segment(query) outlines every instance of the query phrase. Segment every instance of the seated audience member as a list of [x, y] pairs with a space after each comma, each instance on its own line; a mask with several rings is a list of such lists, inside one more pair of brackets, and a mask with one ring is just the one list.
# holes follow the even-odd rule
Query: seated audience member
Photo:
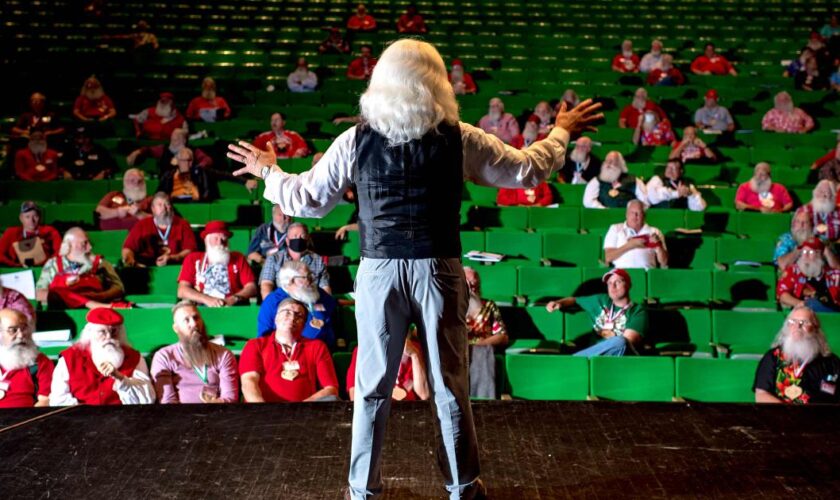
[[623, 108], [619, 117], [619, 127], [624, 128], [636, 128], [642, 116], [645, 112], [650, 111], [656, 114], [660, 121], [667, 120], [667, 116], [663, 110], [656, 104], [652, 101], [648, 99], [648, 92], [643, 88], [638, 88], [635, 92], [632, 102]]
[[49, 396], [54, 368], [51, 360], [40, 352], [32, 337], [32, 321], [24, 314], [14, 309], [2, 308], [0, 312], [0, 408], [29, 407], [49, 406]]
[[804, 48], [806, 48], [810, 50], [817, 63], [820, 68], [826, 68], [836, 64], [836, 51], [832, 52], [826, 45], [825, 41], [818, 31], [812, 30], [809, 35], [808, 40]]
[[553, 109], [547, 101], [539, 101], [535, 107], [531, 117], [535, 117], [539, 119], [538, 128], [538, 132], [547, 136], [554, 126], [555, 120], [555, 115]]
[[116, 163], [107, 149], [94, 142], [91, 132], [84, 127], [77, 128], [72, 141], [60, 159], [59, 166], [75, 180], [101, 180], [109, 178], [116, 169]]
[[460, 59], [454, 59], [451, 64], [451, 69], [449, 73], [449, 81], [452, 85], [456, 95], [473, 94], [477, 92], [477, 87], [470, 73], [466, 72]]
[[803, 211], [810, 220], [813, 230], [813, 235], [827, 243], [833, 242], [840, 239], [840, 211], [838, 211], [836, 203], [837, 189], [833, 182], [827, 180], [823, 180], [818, 182], [812, 193], [812, 201], [801, 207], [796, 211]]
[[704, 105], [695, 112], [694, 119], [695, 125], [699, 130], [718, 132], [732, 132], [735, 128], [735, 124], [728, 109], [718, 104], [719, 96], [717, 90], [711, 89], [705, 93]]
[[577, 139], [574, 144], [574, 149], [567, 153], [565, 162], [559, 173], [559, 177], [563, 182], [571, 184], [585, 184], [598, 175], [601, 167], [601, 160], [596, 156], [591, 153], [592, 143], [591, 137], [583, 136]]
[[102, 122], [116, 117], [117, 112], [113, 102], [110, 97], [106, 94], [99, 80], [94, 76], [89, 76], [85, 81], [78, 97], [76, 98], [73, 109], [73, 114], [76, 119], [85, 122], [90, 122], [97, 121]]
[[634, 144], [645, 146], [666, 146], [670, 145], [676, 140], [669, 120], [660, 120], [657, 114], [652, 111], [645, 111], [641, 120], [639, 120], [632, 139]]
[[534, 188], [500, 188], [497, 195], [496, 203], [500, 206], [547, 206], [554, 203], [554, 197], [550, 188], [546, 182], [543, 182]]
[[348, 19], [346, 27], [348, 31], [361, 32], [367, 32], [376, 30], [377, 26], [376, 20], [368, 13], [364, 4], [359, 4], [356, 10], [356, 14], [352, 16]]
[[109, 192], [99, 201], [95, 210], [99, 218], [99, 226], [101, 230], [114, 230], [131, 229], [137, 221], [150, 216], [151, 197], [147, 195], [144, 171], [134, 168], [129, 168], [123, 175], [123, 190]]
[[770, 165], [764, 161], [755, 165], [753, 178], [739, 186], [736, 195], [735, 204], [737, 210], [759, 211], [764, 213], [775, 212], [786, 212], [792, 209], [793, 201], [785, 187], [777, 183], [772, 182]]
[[499, 98], [495, 97], [490, 99], [488, 113], [480, 119], [478, 126], [487, 133], [497, 136], [504, 142], [510, 144], [513, 138], [520, 134], [520, 129], [516, 118], [510, 113], [505, 112], [503, 101]]
[[350, 46], [346, 39], [342, 38], [341, 31], [337, 28], [329, 28], [329, 36], [319, 45], [318, 52], [321, 54], [346, 54], [350, 52]]
[[555, 116], [560, 109], [563, 103], [565, 103], [568, 109], [572, 109], [578, 105], [581, 101], [579, 97], [576, 92], [572, 89], [566, 89], [563, 94], [560, 101], [559, 100], [555, 106], [555, 111], [554, 109]]
[[349, 63], [346, 75], [348, 79], [355, 80], [369, 80], [377, 61], [377, 59], [372, 56], [372, 47], [369, 45], [362, 45], [360, 49], [360, 56]]
[[650, 269], [657, 267], [668, 268], [668, 253], [662, 232], [657, 228], [649, 226], [645, 221], [645, 206], [640, 200], [631, 200], [627, 205], [625, 222], [611, 225], [604, 238], [603, 246], [605, 253], [605, 260], [607, 264], [621, 269], [636, 268]]
[[65, 233], [58, 254], [46, 261], [36, 284], [36, 297], [38, 301], [48, 303], [51, 309], [55, 307], [72, 309], [77, 308], [125, 307], [126, 303], [120, 302], [124, 295], [124, 286], [112, 265], [101, 256], [93, 254], [91, 244], [85, 231], [75, 226]]
[[284, 214], [280, 206], [276, 204], [272, 206], [272, 217], [271, 221], [264, 223], [258, 227], [249, 245], [247, 252], [247, 261], [254, 263], [263, 264], [268, 257], [285, 248], [286, 236], [288, 227], [292, 220], [290, 216]]
[[302, 336], [307, 316], [307, 307], [290, 297], [279, 303], [275, 320], [275, 329], [265, 336], [249, 340], [243, 348], [239, 363], [242, 391], [245, 402], [294, 402], [328, 400], [336, 400], [338, 396], [338, 383], [332, 359], [327, 347], [321, 340], [311, 340]]
[[840, 35], [840, 16], [836, 13], [832, 13], [829, 18], [829, 22], [823, 25], [820, 30], [819, 33], [823, 38], [827, 39], [831, 39], [836, 36]]
[[840, 66], [829, 76], [830, 89], [835, 92], [840, 92]]
[[840, 402], [840, 392], [836, 388], [840, 374], [840, 359], [831, 351], [819, 320], [815, 312], [806, 306], [796, 306], [789, 313], [770, 350], [765, 353], [757, 367], [753, 387], [756, 403], [784, 403], [791, 404], [836, 403]]
[[42, 210], [34, 201], [26, 201], [21, 204], [19, 219], [22, 226], [10, 226], [5, 230], [0, 238], [0, 265], [7, 267], [29, 267], [40, 266], [57, 253], [61, 244], [61, 235], [54, 227], [41, 224]]
[[397, 32], [403, 34], [424, 34], [428, 31], [423, 17], [418, 12], [416, 6], [409, 4], [406, 8], [406, 12], [398, 18], [397, 25]]
[[278, 279], [279, 287], [265, 297], [259, 311], [257, 322], [257, 336], [267, 335], [273, 328], [277, 307], [283, 300], [290, 297], [300, 302], [307, 307], [308, 313], [306, 326], [303, 331], [303, 337], [321, 340], [331, 348], [335, 347], [336, 341], [332, 325], [338, 304], [336, 300], [326, 291], [319, 287], [315, 282], [315, 278], [306, 264], [300, 261], [287, 261], [280, 270]]
[[799, 258], [800, 254], [799, 246], [813, 236], [813, 228], [812, 221], [807, 212], [800, 209], [795, 212], [791, 220], [791, 230], [781, 235], [777, 241], [774, 252], [773, 261], [779, 269], [783, 270], [787, 268]]
[[[145, 158], [150, 157], [157, 161], [158, 173], [161, 175], [177, 166], [177, 161], [175, 157], [181, 150], [187, 147], [189, 136], [189, 132], [185, 129], [179, 128], [172, 131], [168, 145], [162, 144], [141, 147], [131, 152], [126, 159], [128, 165], [133, 166], [143, 162]], [[208, 170], [212, 168], [214, 164], [213, 159], [200, 148], [195, 148], [193, 152], [196, 164], [201, 167]]]
[[285, 116], [278, 112], [271, 115], [271, 130], [258, 135], [253, 141], [253, 145], [262, 150], [266, 149], [268, 144], [272, 144], [274, 152], [276, 153], [278, 159], [299, 158], [308, 156], [310, 152], [305, 140], [296, 132], [285, 129]]
[[588, 182], [584, 191], [583, 204], [584, 208], [618, 208], [625, 207], [630, 200], [637, 199], [643, 202], [647, 200], [645, 185], [642, 180], [629, 173], [623, 157], [618, 151], [611, 151], [606, 156], [601, 166], [599, 173]]
[[648, 74], [647, 81], [648, 85], [669, 86], [679, 86], [685, 84], [685, 79], [681, 71], [673, 65], [673, 57], [669, 54], [662, 55], [661, 67], [654, 69]]
[[[395, 401], [407, 400], [405, 401], [428, 400], [430, 393], [421, 345], [415, 340], [411, 332], [406, 337], [395, 384], [391, 393], [391, 399]], [[346, 386], [350, 400], [355, 401], [355, 379], [358, 351], [358, 346], [353, 350], [349, 367], [346, 376]]]
[[818, 67], [818, 63], [816, 57], [812, 57], [806, 60], [804, 69], [796, 74], [794, 80], [794, 85], [797, 90], [813, 91], [828, 90], [830, 86], [829, 75], [825, 73]]
[[796, 76], [805, 69], [806, 61], [814, 57], [814, 53], [813, 50], [806, 46], [801, 49], [797, 58], [791, 61], [785, 68], [782, 75], [787, 78]]
[[641, 304], [635, 304], [630, 300], [629, 293], [632, 284], [629, 274], [622, 269], [612, 269], [603, 276], [602, 281], [607, 284], [607, 293], [581, 297], [569, 297], [547, 303], [546, 309], [550, 312], [566, 309], [576, 304], [588, 314], [593, 322], [594, 334], [604, 339], [589, 347], [574, 354], [577, 356], [591, 357], [596, 356], [623, 356], [628, 349], [633, 353], [641, 345], [642, 337], [647, 331], [648, 321], [647, 312]]
[[318, 79], [317, 74], [309, 69], [309, 66], [305, 58], [301, 57], [298, 60], [295, 70], [290, 73], [287, 78], [287, 85], [290, 91], [299, 93], [315, 91], [318, 85]]
[[782, 307], [792, 307], [804, 304], [816, 312], [840, 312], [840, 269], [837, 269], [837, 260], [832, 251], [816, 238], [810, 238], [797, 247], [799, 251], [799, 255], [793, 264], [789, 265], [782, 273], [777, 283], [776, 292], [777, 299]]
[[135, 130], [138, 138], [152, 140], [163, 141], [170, 137], [174, 130], [180, 128], [188, 128], [183, 115], [177, 109], [173, 101], [175, 96], [169, 92], [162, 92], [159, 99], [155, 105], [145, 109], [136, 115], [134, 119], [135, 123]]
[[651, 44], [651, 50], [642, 57], [639, 66], [639, 70], [644, 73], [648, 73], [661, 68], [662, 58], [665, 54], [662, 53], [663, 43], [659, 40], [653, 40]]
[[48, 110], [45, 95], [35, 91], [30, 97], [29, 102], [29, 110], [20, 115], [11, 130], [11, 136], [15, 138], [20, 137], [28, 139], [33, 132], [40, 132], [46, 137], [63, 134], [64, 128], [58, 119], [54, 112]]
[[140, 353], [128, 344], [123, 317], [111, 308], [96, 308], [87, 313], [86, 322], [79, 339], [74, 345], [62, 351], [53, 375], [49, 400], [50, 406], [90, 405], [151, 404], [155, 402], [155, 390], [150, 378], [146, 361]]
[[311, 250], [311, 240], [306, 225], [296, 222], [288, 225], [286, 232], [286, 238], [285, 245], [271, 255], [267, 257], [259, 278], [260, 282], [260, 293], [263, 299], [276, 287], [281, 287], [280, 278], [280, 270], [287, 261], [300, 261], [307, 265], [314, 278], [314, 284], [330, 293], [331, 289], [329, 283], [329, 274], [323, 259], [320, 255]]
[[683, 135], [683, 139], [678, 141], [674, 141], [673, 147], [668, 159], [677, 159], [684, 163], [708, 163], [716, 160], [716, 154], [698, 137], [695, 127], [690, 126], [684, 128]]
[[476, 271], [469, 267], [463, 267], [469, 292], [469, 303], [466, 316], [467, 329], [470, 346], [470, 393], [471, 397], [492, 398], [497, 398], [496, 384], [495, 351], [497, 347], [501, 349], [507, 346], [509, 339], [506, 326], [501, 316], [500, 310], [494, 301], [481, 298], [480, 277]]
[[690, 68], [693, 73], [699, 75], [726, 75], [737, 76], [737, 72], [732, 64], [723, 56], [717, 53], [713, 43], [707, 43], [704, 49], [704, 53], [696, 58], [692, 63]]
[[217, 87], [214, 79], [210, 77], [205, 77], [202, 82], [201, 89], [201, 94], [190, 101], [186, 111], [186, 118], [189, 120], [208, 122], [215, 122], [224, 119], [229, 119], [232, 113], [231, 109], [226, 100], [222, 97], [217, 95]]
[[175, 156], [176, 168], [168, 170], [161, 175], [158, 190], [170, 196], [172, 202], [207, 202], [213, 199], [216, 188], [206, 170], [195, 162], [195, 157], [191, 149], [184, 147]]
[[36, 315], [34, 308], [27, 298], [17, 290], [5, 287], [0, 283], [0, 309], [8, 309], [16, 311], [24, 315], [31, 324], [35, 325]]
[[522, 149], [529, 146], [534, 143], [547, 137], [547, 135], [539, 132], [539, 127], [540, 119], [535, 115], [531, 115], [526, 122], [524, 129], [521, 134], [514, 136], [510, 143], [511, 146], [518, 149]]
[[688, 209], [694, 211], [703, 211], [706, 207], [706, 203], [701, 194], [692, 183], [691, 180], [685, 178], [683, 164], [677, 159], [672, 159], [667, 162], [663, 176], [656, 175], [651, 178], [646, 187], [647, 198], [652, 208], [669, 208]]
[[35, 131], [30, 134], [27, 146], [17, 151], [14, 160], [14, 168], [17, 178], [23, 181], [37, 182], [42, 181], [49, 181], [64, 178], [65, 174], [59, 163], [60, 152], [48, 147], [46, 137], [43, 132]]
[[811, 167], [811, 169], [819, 169], [819, 180], [829, 180], [835, 183], [840, 182], [840, 143], [839, 141], [836, 147], [826, 155], [817, 160]]
[[239, 401], [239, 380], [236, 359], [231, 351], [210, 341], [204, 321], [196, 305], [188, 301], [181, 301], [173, 307], [173, 328], [179, 342], [159, 349], [152, 359], [151, 374], [158, 400], [161, 404], [196, 403], [234, 403]]
[[197, 249], [195, 237], [188, 222], [174, 213], [169, 197], [166, 193], [159, 192], [154, 195], [151, 205], [152, 216], [139, 221], [130, 231], [123, 245], [122, 252], [122, 262], [127, 267], [139, 266], [141, 267], [162, 266], [179, 263], [190, 253]]
[[640, 57], [633, 52], [632, 42], [629, 40], [624, 40], [621, 45], [621, 52], [613, 58], [611, 66], [613, 71], [624, 73], [638, 73], [640, 70]]
[[177, 295], [179, 299], [188, 300], [211, 307], [222, 307], [248, 303], [251, 298], [256, 296], [257, 292], [254, 275], [241, 252], [229, 251], [228, 242], [232, 234], [223, 221], [209, 221], [200, 235], [205, 244], [205, 252], [192, 252], [184, 259], [178, 279]]
[[770, 131], [782, 133], [806, 133], [812, 130], [815, 126], [813, 118], [800, 108], [795, 107], [792, 99], [789, 93], [783, 91], [777, 94], [774, 99], [774, 107], [767, 112], [762, 119], [762, 129], [766, 131]]

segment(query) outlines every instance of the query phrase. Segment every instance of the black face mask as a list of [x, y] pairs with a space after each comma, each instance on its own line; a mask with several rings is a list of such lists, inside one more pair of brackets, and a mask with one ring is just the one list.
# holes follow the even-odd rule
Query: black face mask
[[302, 238], [291, 239], [287, 240], [287, 244], [291, 250], [299, 253], [305, 251], [307, 247], [307, 243], [306, 239]]

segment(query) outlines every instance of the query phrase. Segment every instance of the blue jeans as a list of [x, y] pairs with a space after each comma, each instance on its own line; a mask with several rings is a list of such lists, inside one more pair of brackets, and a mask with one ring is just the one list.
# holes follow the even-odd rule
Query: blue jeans
[[818, 300], [814, 298], [810, 298], [805, 300], [805, 304], [815, 312], [817, 313], [824, 312], [838, 312], [838, 310], [830, 307], [826, 305]]
[[604, 340], [574, 354], [574, 356], [592, 357], [595, 356], [623, 356], [627, 348], [627, 341], [624, 337], [619, 335]]

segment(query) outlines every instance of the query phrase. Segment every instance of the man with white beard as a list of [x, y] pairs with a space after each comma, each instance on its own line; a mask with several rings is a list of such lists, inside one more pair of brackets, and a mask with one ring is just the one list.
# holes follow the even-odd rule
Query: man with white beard
[[164, 266], [170, 264], [182, 262], [187, 255], [197, 249], [196, 240], [189, 222], [174, 213], [168, 194], [161, 192], [157, 192], [151, 202], [152, 217], [141, 220], [130, 231], [124, 243], [122, 250], [122, 260], [125, 267], [142, 266]]
[[12, 309], [0, 309], [0, 408], [48, 406], [50, 390], [54, 369], [52, 361], [39, 351], [32, 338], [32, 330], [30, 320], [22, 313]]
[[753, 387], [756, 403], [784, 403], [791, 404], [836, 403], [840, 402], [840, 393], [837, 389], [838, 377], [840, 377], [840, 359], [831, 351], [817, 316], [813, 310], [803, 305], [797, 305], [788, 315], [771, 349], [763, 356], [757, 368]]
[[465, 71], [462, 61], [459, 59], [452, 60], [449, 76], [450, 83], [453, 85], [453, 89], [456, 95], [475, 94], [477, 91], [477, 87], [471, 75]]
[[73, 227], [65, 233], [58, 255], [48, 260], [44, 265], [36, 285], [36, 299], [52, 307], [67, 308], [86, 308], [90, 309], [126, 305], [118, 301], [124, 296], [124, 285], [111, 264], [100, 255], [93, 254], [92, 247], [86, 232], [78, 227]]
[[309, 309], [302, 335], [307, 338], [321, 340], [332, 349], [335, 345], [335, 338], [332, 326], [333, 320], [338, 304], [336, 300], [326, 291], [319, 287], [306, 262], [289, 260], [284, 263], [279, 272], [278, 277], [279, 287], [265, 297], [259, 311], [257, 322], [257, 330], [258, 336], [264, 336], [271, 332], [275, 326], [274, 321], [278, 306], [286, 298], [290, 297], [304, 304]]
[[179, 342], [159, 349], [155, 354], [152, 361], [151, 373], [159, 402], [163, 404], [192, 403], [233, 403], [239, 400], [239, 379], [236, 361], [232, 352], [226, 348], [209, 341], [206, 326], [196, 305], [188, 301], [181, 301], [173, 307], [173, 329], [177, 336]]
[[661, 69], [661, 63], [663, 54], [662, 51], [663, 45], [660, 40], [653, 40], [651, 44], [651, 50], [643, 56], [639, 65], [639, 70], [644, 73], [649, 73], [656, 69]]
[[635, 129], [638, 125], [640, 119], [644, 113], [649, 111], [655, 113], [661, 121], [668, 120], [667, 116], [664, 111], [658, 105], [648, 98], [648, 94], [646, 89], [640, 87], [635, 91], [634, 96], [630, 104], [626, 105], [621, 111], [618, 124], [620, 128], [631, 128]]
[[606, 155], [597, 178], [593, 177], [587, 184], [583, 196], [583, 204], [585, 208], [624, 208], [630, 200], [637, 199], [643, 203], [647, 202], [646, 188], [642, 180], [629, 173], [623, 157], [620, 152], [612, 151]]
[[147, 195], [147, 188], [143, 171], [135, 168], [130, 168], [123, 173], [123, 191], [112, 191], [106, 194], [99, 202], [95, 210], [99, 218], [99, 225], [101, 230], [110, 230], [131, 229], [137, 221], [150, 216], [151, 197]]
[[547, 101], [539, 101], [535, 107], [531, 117], [535, 117], [539, 119], [538, 126], [538, 133], [547, 136], [554, 126], [554, 114], [553, 109]]
[[206, 122], [215, 122], [222, 119], [229, 119], [232, 111], [226, 100], [222, 97], [217, 95], [216, 83], [212, 77], [205, 77], [201, 86], [201, 95], [196, 97], [191, 100], [186, 111], [186, 118], [189, 120], [200, 120]]
[[601, 160], [596, 156], [591, 153], [592, 147], [592, 139], [586, 136], [577, 139], [574, 145], [574, 149], [566, 155], [566, 160], [559, 174], [563, 181], [570, 184], [585, 184], [598, 175], [601, 168]]
[[48, 147], [46, 136], [42, 131], [31, 132], [27, 147], [16, 152], [14, 160], [14, 167], [17, 178], [24, 181], [50, 181], [64, 177], [64, 172], [59, 163], [59, 152]]
[[840, 312], [840, 270], [831, 267], [826, 263], [832, 251], [816, 238], [810, 238], [798, 247], [800, 254], [795, 263], [787, 267], [779, 278], [776, 289], [776, 295], [779, 302], [783, 307], [794, 307], [800, 305], [805, 305], [817, 312]]
[[[125, 158], [128, 165], [133, 166], [142, 163], [148, 156], [157, 161], [158, 171], [161, 174], [172, 169], [177, 166], [175, 158], [182, 149], [187, 148], [189, 137], [188, 130], [181, 128], [174, 129], [169, 138], [169, 144], [160, 144], [153, 146], [145, 146], [134, 150]], [[193, 148], [195, 164], [205, 169], [211, 169], [214, 163], [212, 158], [200, 148]]]
[[86, 79], [80, 92], [74, 103], [73, 112], [74, 117], [80, 121], [89, 122], [97, 121], [102, 122], [115, 117], [117, 114], [114, 104], [110, 97], [106, 94], [99, 80], [93, 75]]
[[840, 212], [838, 212], [835, 202], [837, 189], [833, 182], [828, 180], [822, 180], [814, 187], [812, 201], [797, 210], [804, 211], [811, 221], [813, 229], [813, 234], [825, 242], [832, 242], [840, 239]]
[[812, 222], [807, 213], [801, 210], [797, 210], [791, 220], [791, 230], [783, 234], [778, 238], [775, 249], [773, 261], [779, 269], [785, 269], [796, 261], [800, 255], [799, 245], [800, 245], [813, 236], [813, 227]]
[[529, 146], [535, 142], [544, 139], [547, 135], [547, 134], [539, 132], [540, 118], [535, 115], [531, 115], [527, 120], [521, 134], [517, 135], [511, 140], [510, 145], [518, 149], [521, 149]]
[[774, 107], [767, 112], [762, 119], [762, 130], [783, 133], [806, 133], [810, 131], [814, 128], [815, 124], [811, 116], [800, 108], [795, 107], [791, 95], [784, 91], [777, 94], [774, 98]]
[[128, 344], [122, 316], [111, 308], [97, 308], [88, 312], [79, 340], [72, 346], [62, 352], [53, 376], [49, 401], [51, 406], [66, 406], [78, 404], [95, 405], [152, 404], [155, 400], [155, 392], [144, 357]]
[[162, 92], [156, 104], [142, 111], [134, 116], [136, 134], [138, 138], [161, 141], [168, 139], [176, 128], [187, 128], [187, 124], [183, 116], [177, 109], [174, 104], [174, 95], [170, 92]]
[[228, 247], [228, 241], [232, 235], [223, 221], [209, 221], [200, 235], [205, 243], [206, 252], [192, 252], [184, 260], [178, 279], [179, 284], [177, 294], [179, 299], [188, 300], [211, 307], [221, 307], [248, 303], [251, 298], [257, 296], [257, 289], [253, 272], [240, 252], [231, 252]]
[[509, 144], [515, 136], [519, 135], [520, 129], [516, 119], [510, 112], [506, 114], [503, 101], [499, 98], [493, 97], [489, 102], [488, 113], [480, 119], [478, 127], [487, 133], [492, 134], [498, 137], [504, 142]]
[[298, 60], [295, 70], [288, 75], [287, 80], [287, 85], [290, 91], [299, 93], [304, 92], [313, 92], [316, 88], [318, 84], [318, 78], [316, 73], [309, 70], [308, 64], [305, 58], [301, 57]]
[[652, 208], [669, 208], [688, 209], [692, 211], [703, 211], [706, 207], [706, 203], [701, 194], [689, 179], [685, 178], [683, 165], [679, 159], [671, 159], [667, 162], [665, 171], [662, 176], [657, 175], [653, 176], [646, 186], [646, 190], [649, 202]]
[[764, 161], [755, 165], [753, 178], [739, 186], [736, 193], [735, 204], [737, 210], [758, 211], [763, 213], [780, 212], [786, 212], [792, 209], [793, 201], [786, 188], [780, 184], [772, 182], [770, 165]]
[[613, 71], [624, 73], [639, 73], [640, 57], [634, 53], [632, 43], [630, 40], [624, 40], [621, 45], [621, 52], [613, 58], [611, 66]]

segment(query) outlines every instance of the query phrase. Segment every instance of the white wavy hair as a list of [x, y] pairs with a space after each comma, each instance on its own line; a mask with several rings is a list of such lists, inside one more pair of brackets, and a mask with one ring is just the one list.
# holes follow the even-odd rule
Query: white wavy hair
[[443, 122], [453, 125], [459, 122], [459, 111], [453, 88], [449, 81], [445, 65], [439, 53], [431, 44], [413, 39], [402, 39], [393, 43], [383, 52], [374, 69], [367, 89], [360, 99], [361, 116], [374, 130], [387, 138], [390, 146], [395, 146], [419, 139]]
[[[86, 323], [79, 336], [77, 343], [83, 345], [89, 345], [94, 338], [95, 332], [99, 325], [92, 323]], [[125, 324], [118, 326], [118, 335], [117, 339], [122, 346], [129, 346]]]

